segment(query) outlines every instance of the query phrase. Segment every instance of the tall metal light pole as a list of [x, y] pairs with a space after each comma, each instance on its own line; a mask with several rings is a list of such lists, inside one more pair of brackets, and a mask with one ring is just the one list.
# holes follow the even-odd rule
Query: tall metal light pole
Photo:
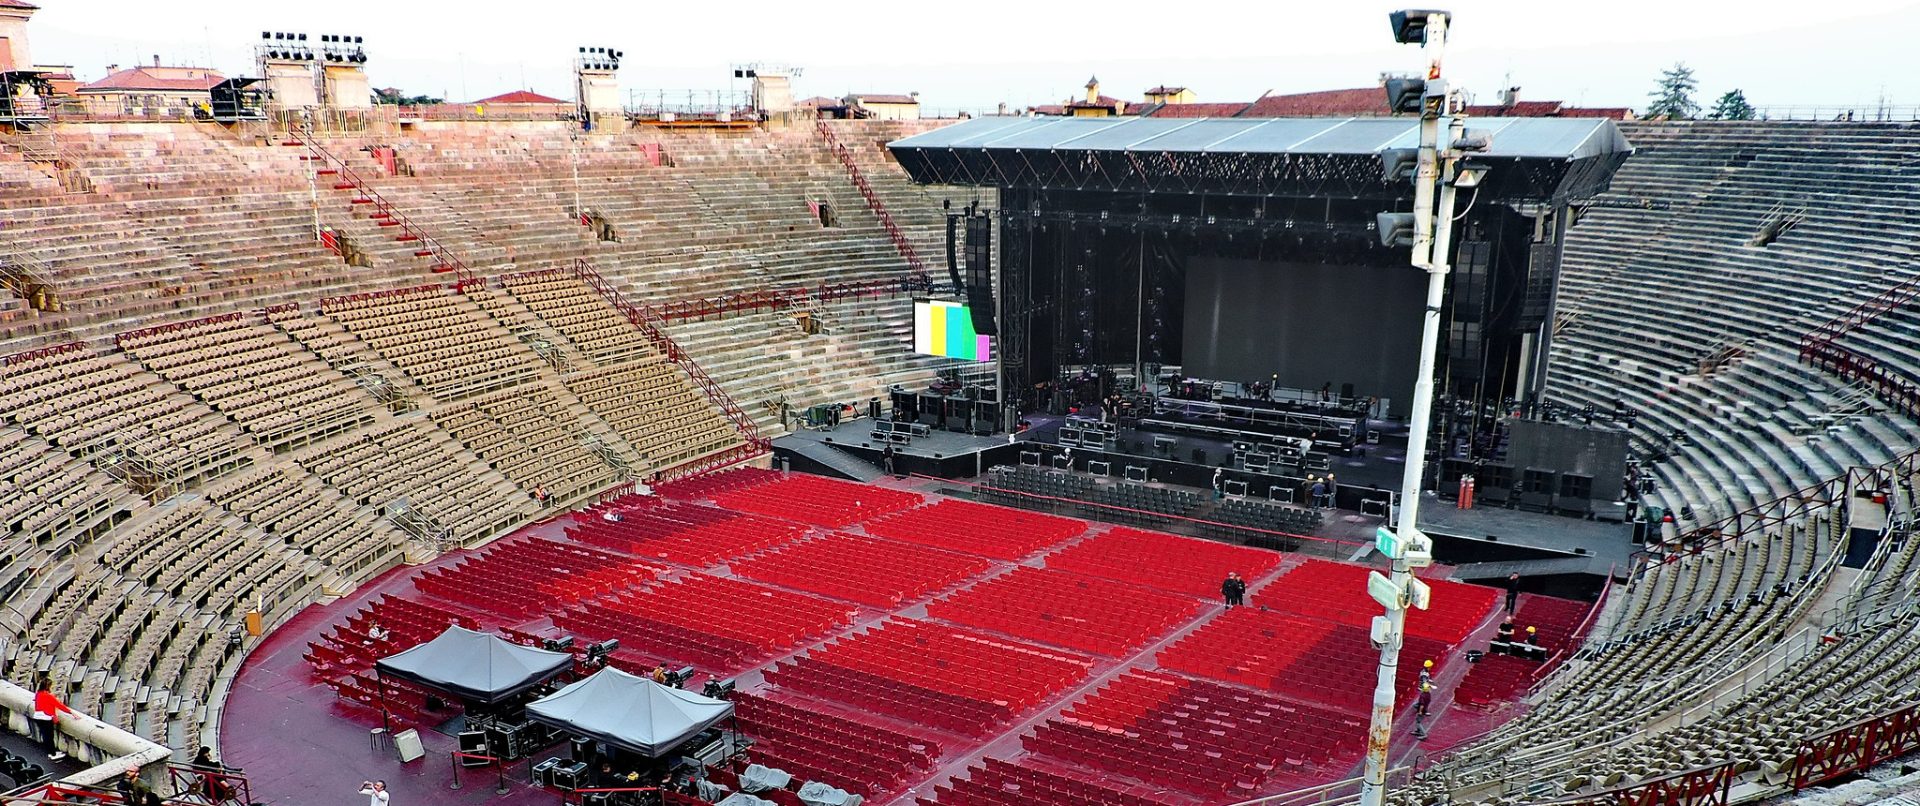
[[1368, 592], [1386, 611], [1374, 620], [1371, 637], [1380, 650], [1361, 794], [1362, 806], [1384, 805], [1396, 692], [1397, 669], [1408, 607], [1427, 609], [1430, 588], [1412, 575], [1412, 569], [1432, 563], [1431, 541], [1416, 528], [1434, 396], [1433, 380], [1450, 254], [1457, 183], [1466, 184], [1461, 175], [1462, 149], [1485, 149], [1487, 141], [1469, 142], [1462, 117], [1452, 113], [1449, 91], [1440, 74], [1450, 12], [1436, 10], [1408, 10], [1391, 14], [1396, 37], [1402, 43], [1421, 42], [1428, 62], [1423, 79], [1389, 81], [1389, 102], [1398, 111], [1419, 111], [1420, 135], [1413, 173], [1414, 205], [1411, 214], [1383, 214], [1380, 218], [1383, 244], [1401, 243], [1391, 224], [1411, 221], [1411, 265], [1429, 273], [1418, 372], [1412, 398], [1409, 436], [1400, 497], [1393, 530], [1380, 528], [1375, 547], [1391, 561], [1390, 574], [1369, 573]]

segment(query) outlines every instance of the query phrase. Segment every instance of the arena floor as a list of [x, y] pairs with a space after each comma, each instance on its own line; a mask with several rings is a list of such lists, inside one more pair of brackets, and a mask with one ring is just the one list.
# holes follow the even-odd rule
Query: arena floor
[[[452, 790], [454, 738], [420, 724], [426, 757], [404, 765], [369, 737], [382, 721], [379, 711], [338, 697], [303, 656], [308, 644], [366, 604], [387, 594], [412, 599], [471, 616], [488, 628], [508, 627], [540, 635], [561, 635], [549, 617], [517, 618], [430, 596], [415, 589], [414, 579], [428, 568], [446, 568], [485, 550], [450, 553], [425, 566], [391, 570], [345, 599], [307, 609], [267, 637], [244, 664], [224, 708], [220, 746], [227, 762], [246, 769], [258, 800], [294, 806], [340, 802], [368, 779], [388, 780], [396, 802], [408, 804], [472, 804], [504, 796], [517, 803], [560, 802], [558, 794], [528, 785], [526, 760], [509, 767], [508, 795], [496, 795], [493, 775], [465, 773], [464, 787]], [[1086, 696], [1133, 672], [1164, 670], [1159, 661], [1169, 649], [1215, 622], [1224, 611], [1217, 597], [1189, 593], [1192, 615], [1115, 655], [1065, 651], [1031, 638], [1009, 638], [1084, 661], [1085, 674], [981, 737], [969, 737], [895, 717], [875, 714], [845, 699], [836, 702], [768, 683], [762, 673], [782, 660], [818, 654], [823, 647], [894, 618], [940, 624], [927, 615], [927, 604], [1019, 568], [1058, 563], [1060, 554], [1112, 530], [1094, 523], [1089, 531], [1039, 552], [1014, 560], [986, 558], [988, 569], [888, 608], [854, 603], [855, 615], [828, 634], [779, 651], [742, 669], [702, 668], [691, 689], [711, 675], [731, 676], [747, 691], [818, 712], [878, 724], [938, 743], [945, 751], [934, 765], [871, 803], [911, 804], [991, 757], [1101, 785], [1146, 802], [1188, 806], [1232, 800], [1185, 792], [1024, 750], [1022, 738]], [[1425, 744], [1414, 743], [1403, 728], [1395, 754], [1430, 753], [1481, 733], [1511, 715], [1511, 709], [1498, 702], [1491, 707], [1450, 705], [1440, 713]], [[1283, 554], [1271, 569], [1250, 578], [1250, 601], [1256, 606], [1281, 600], [1275, 581], [1308, 561]], [[1262, 781], [1261, 794], [1350, 777], [1354, 767], [1319, 765], [1298, 776], [1273, 775]], [[1488, 640], [1498, 619], [1498, 606], [1464, 616], [1452, 654]], [[533, 538], [565, 540], [565, 517], [530, 527], [495, 545]], [[670, 563], [669, 576], [695, 573], [732, 579], [734, 572], [725, 561], [699, 567]], [[1473, 667], [1462, 662], [1444, 664], [1437, 681], [1448, 696]], [[1372, 607], [1356, 589], [1353, 613], [1332, 613], [1311, 621], [1326, 628]], [[1370, 689], [1371, 668], [1353, 669], [1352, 689]], [[898, 489], [931, 487], [927, 482], [885, 480], [882, 485]], [[1285, 700], [1301, 698], [1285, 684], [1267, 691]], [[835, 526], [837, 532], [861, 536], [865, 525]], [[1354, 733], [1350, 750], [1355, 758], [1364, 735]], [[1318, 645], [1289, 648], [1296, 655], [1312, 654]], [[1364, 709], [1345, 712], [1365, 721]], [[942, 497], [922, 493], [930, 504]]]

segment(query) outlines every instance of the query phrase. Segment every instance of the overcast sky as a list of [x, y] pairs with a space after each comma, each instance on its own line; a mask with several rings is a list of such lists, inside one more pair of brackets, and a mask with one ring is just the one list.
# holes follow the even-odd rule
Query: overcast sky
[[[1105, 94], [1136, 101], [1145, 88], [1162, 83], [1191, 86], [1203, 101], [1250, 100], [1258, 95], [1371, 85], [1382, 70], [1413, 71], [1420, 65], [1417, 49], [1392, 45], [1385, 14], [1396, 6], [1349, 0], [1233, 2], [1132, 2], [857, 0], [633, 0], [597, 3], [394, 0], [134, 2], [130, 0], [33, 0], [43, 5], [30, 27], [32, 57], [39, 64], [72, 64], [83, 80], [102, 76], [107, 65], [152, 61], [209, 66], [230, 74], [254, 74], [251, 51], [263, 29], [365, 36], [372, 84], [467, 101], [520, 87], [571, 99], [570, 60], [579, 45], [604, 45], [625, 51], [622, 89], [727, 90], [735, 63], [766, 62], [800, 66], [795, 97], [868, 92], [919, 92], [924, 105], [938, 109], [1059, 102], [1097, 74]], [[1560, 99], [1591, 106], [1641, 106], [1661, 69], [1681, 60], [1697, 70], [1702, 104], [1737, 86], [1757, 105], [1920, 105], [1920, 88], [1888, 77], [1913, 63], [1913, 46], [1894, 43], [1915, 29], [1920, 3], [1868, 0], [1726, 2], [1621, 0], [1458, 0], [1447, 75], [1487, 103], [1509, 77], [1527, 99]]]

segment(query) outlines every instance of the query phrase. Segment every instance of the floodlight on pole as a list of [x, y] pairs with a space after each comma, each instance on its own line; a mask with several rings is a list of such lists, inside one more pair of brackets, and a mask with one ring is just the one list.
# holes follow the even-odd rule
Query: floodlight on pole
[[[1380, 653], [1368, 735], [1360, 802], [1363, 806], [1383, 806], [1394, 718], [1398, 659], [1405, 633], [1405, 620], [1408, 608], [1427, 609], [1432, 590], [1410, 572], [1432, 563], [1432, 542], [1416, 528], [1434, 397], [1434, 372], [1450, 253], [1459, 166], [1464, 150], [1485, 150], [1491, 138], [1469, 139], [1461, 115], [1452, 113], [1449, 91], [1440, 71], [1451, 13], [1438, 10], [1405, 10], [1390, 14], [1397, 42], [1421, 44], [1429, 66], [1418, 83], [1419, 145], [1412, 164], [1414, 200], [1411, 213], [1381, 213], [1377, 219], [1383, 246], [1411, 246], [1410, 264], [1428, 273], [1428, 293], [1423, 311], [1421, 352], [1411, 405], [1412, 413], [1403, 479], [1393, 529], [1383, 527], [1376, 533], [1376, 549], [1390, 561], [1389, 573], [1370, 572], [1366, 592], [1382, 606], [1384, 614], [1375, 619], [1369, 634]], [[1415, 79], [1388, 88], [1395, 110], [1415, 111]], [[1407, 154], [1382, 155], [1387, 181], [1396, 181], [1406, 170]], [[1477, 184], [1486, 172], [1482, 168], [1469, 182]]]

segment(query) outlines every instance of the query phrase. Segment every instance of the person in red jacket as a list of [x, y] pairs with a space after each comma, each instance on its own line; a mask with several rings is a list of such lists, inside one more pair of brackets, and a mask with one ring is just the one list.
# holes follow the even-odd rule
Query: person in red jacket
[[39, 680], [34, 698], [34, 708], [32, 720], [37, 737], [51, 760], [57, 761], [66, 758], [65, 754], [59, 751], [54, 741], [60, 713], [74, 713], [72, 709], [59, 700], [51, 691], [51, 680], [43, 674]]

